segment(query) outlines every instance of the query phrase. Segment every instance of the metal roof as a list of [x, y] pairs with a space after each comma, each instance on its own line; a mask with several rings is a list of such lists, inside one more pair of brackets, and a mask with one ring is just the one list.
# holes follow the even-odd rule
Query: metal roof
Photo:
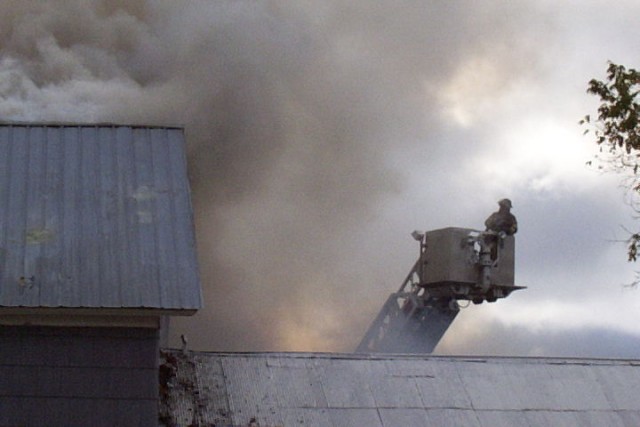
[[364, 355], [289, 353], [267, 353], [241, 354], [164, 351], [161, 369], [161, 418], [169, 425], [249, 425], [252, 419], [262, 426], [362, 427], [453, 426], [487, 427], [516, 426], [640, 426], [640, 361], [577, 359], [413, 356], [409, 355]]
[[137, 308], [176, 310], [195, 310], [201, 306], [201, 300], [189, 184], [187, 176], [183, 130], [179, 128], [107, 125], [37, 124], [2, 124], [0, 128], [0, 307]]

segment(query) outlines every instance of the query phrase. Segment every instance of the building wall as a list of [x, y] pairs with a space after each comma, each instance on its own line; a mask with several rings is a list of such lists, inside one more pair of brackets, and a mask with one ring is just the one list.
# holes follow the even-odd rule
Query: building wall
[[136, 328], [79, 328], [0, 326], [0, 426], [11, 425], [38, 426], [158, 426], [158, 331], [154, 329]]

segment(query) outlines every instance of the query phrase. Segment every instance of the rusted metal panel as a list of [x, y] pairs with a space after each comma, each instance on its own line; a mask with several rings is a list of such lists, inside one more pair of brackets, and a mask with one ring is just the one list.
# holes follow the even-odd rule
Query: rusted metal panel
[[176, 310], [195, 310], [201, 306], [201, 300], [183, 130], [179, 128], [106, 125], [14, 125], [0, 125], [0, 307], [137, 308]]

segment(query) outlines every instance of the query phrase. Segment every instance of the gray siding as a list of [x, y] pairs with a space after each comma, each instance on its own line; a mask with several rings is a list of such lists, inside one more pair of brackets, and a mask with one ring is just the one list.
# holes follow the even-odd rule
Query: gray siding
[[164, 352], [161, 368], [172, 373], [164, 387], [168, 391], [161, 399], [160, 412], [167, 425], [247, 425], [251, 419], [268, 426], [356, 427], [452, 426], [490, 427], [503, 426], [617, 426], [638, 427], [640, 420], [640, 361], [533, 358], [441, 357], [433, 356], [276, 353], [266, 354], [182, 353]]
[[197, 310], [201, 305], [189, 184], [187, 176], [183, 130], [179, 128], [142, 127], [105, 125], [96, 126], [50, 125], [0, 125], [0, 307], [88, 307], [174, 309]]
[[158, 331], [149, 329], [68, 328], [27, 327], [0, 327], [0, 425], [49, 426], [156, 426], [158, 418]]

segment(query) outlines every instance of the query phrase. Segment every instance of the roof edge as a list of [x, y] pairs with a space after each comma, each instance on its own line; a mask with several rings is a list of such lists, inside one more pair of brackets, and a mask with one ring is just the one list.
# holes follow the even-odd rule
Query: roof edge
[[[458, 355], [411, 354], [403, 353], [345, 353], [323, 352], [242, 352], [208, 351], [191, 351], [189, 354], [213, 357], [274, 357], [306, 359], [362, 360], [392, 360], [396, 359], [450, 361], [473, 363], [538, 363], [554, 365], [603, 365], [616, 364], [640, 366], [640, 359], [606, 358], [556, 357], [530, 356], [502, 356], [486, 355], [482, 356]], [[163, 348], [162, 351], [167, 353], [180, 352], [182, 350], [171, 348]]]
[[197, 312], [197, 308], [156, 308], [134, 307], [50, 307], [35, 306], [33, 307], [23, 306], [18, 306], [6, 307], [0, 307], [0, 317], [7, 316], [21, 316], [25, 317], [32, 316], [121, 316], [162, 316], [166, 315], [175, 316], [191, 316]]
[[153, 128], [162, 129], [171, 129], [184, 130], [186, 126], [177, 124], [166, 125], [150, 124], [139, 124], [108, 122], [72, 122], [38, 121], [0, 121], [0, 126], [9, 127], [9, 126], [18, 127], [104, 127], [121, 127], [153, 129]]

